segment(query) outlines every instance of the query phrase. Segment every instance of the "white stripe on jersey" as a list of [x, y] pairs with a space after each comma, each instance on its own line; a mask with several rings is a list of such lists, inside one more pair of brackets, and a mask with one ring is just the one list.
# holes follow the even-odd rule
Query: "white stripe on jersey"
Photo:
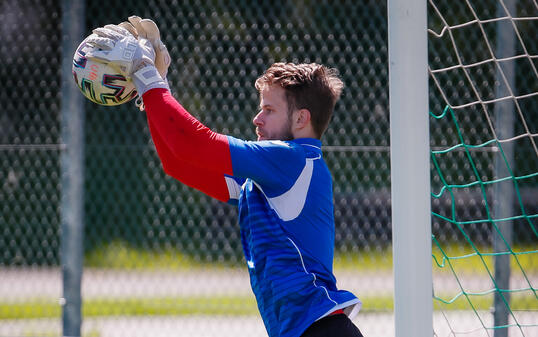
[[273, 209], [282, 220], [286, 221], [290, 221], [298, 217], [302, 211], [304, 207], [312, 178], [314, 164], [313, 161], [321, 158], [321, 156], [314, 158], [306, 158], [305, 166], [292, 187], [287, 191], [280, 195], [272, 198], [267, 197], [261, 186], [254, 182], [258, 188], [262, 191], [272, 209]]
[[306, 268], [302, 255], [299, 249], [295, 243], [292, 239], [288, 237], [287, 239], [292, 243], [299, 255], [300, 260], [304, 271], [305, 273], [313, 276], [313, 285], [317, 288], [322, 288], [324, 291], [328, 299], [331, 301], [336, 305], [338, 305], [338, 303], [331, 298], [327, 290], [324, 286], [318, 286], [316, 283], [316, 278], [317, 280], [315, 273], [309, 272]]
[[241, 187], [237, 182], [237, 181], [232, 178], [225, 176], [225, 180], [227, 185], [228, 190], [230, 199], [238, 200], [240, 195]]

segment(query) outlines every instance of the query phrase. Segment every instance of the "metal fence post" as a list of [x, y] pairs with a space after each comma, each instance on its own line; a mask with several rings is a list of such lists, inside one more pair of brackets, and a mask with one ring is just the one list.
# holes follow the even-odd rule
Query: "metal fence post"
[[[514, 136], [515, 114], [513, 100], [496, 103], [494, 108], [495, 118], [495, 128], [497, 135], [497, 139], [509, 139]], [[499, 219], [513, 217], [514, 189], [514, 181], [496, 184], [494, 192], [494, 206], [495, 218]], [[514, 63], [509, 62], [497, 66], [495, 82], [499, 84], [495, 88], [495, 98], [512, 95], [515, 88], [515, 70]], [[497, 31], [495, 57], [500, 58], [513, 56], [515, 52], [515, 35], [513, 29], [502, 29], [511, 22], [501, 21], [497, 24]], [[493, 312], [495, 327], [502, 327], [508, 325], [510, 296], [510, 292], [495, 292]], [[496, 255], [494, 259], [496, 284], [499, 289], [510, 289], [510, 255]], [[493, 244], [495, 252], [507, 252], [507, 244], [511, 246], [512, 242], [512, 221], [505, 221], [496, 223], [499, 232], [493, 231]], [[495, 175], [498, 180], [507, 174], [507, 164], [513, 171], [514, 159], [514, 142], [504, 142], [502, 146], [506, 162], [499, 152], [495, 158]], [[507, 14], [501, 2], [497, 6], [497, 17], [503, 17], [508, 14], [515, 15], [515, 1], [507, 0], [503, 3], [508, 12]], [[508, 337], [508, 327], [494, 330], [494, 337]]]
[[75, 49], [83, 38], [85, 21], [84, 16], [85, 2], [81, 0], [62, 0], [62, 22], [61, 105], [62, 130], [61, 135], [64, 146], [61, 157], [61, 168], [62, 172], [61, 183], [61, 260], [63, 285], [62, 310], [63, 336], [81, 336], [81, 289], [83, 254], [84, 210], [83, 212], [84, 190], [84, 112], [83, 96], [79, 93], [72, 76], [72, 59]]

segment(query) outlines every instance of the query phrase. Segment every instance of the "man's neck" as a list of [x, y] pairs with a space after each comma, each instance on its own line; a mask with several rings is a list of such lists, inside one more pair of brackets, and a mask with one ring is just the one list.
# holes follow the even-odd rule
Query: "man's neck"
[[318, 138], [311, 126], [300, 129], [296, 129], [293, 131], [293, 135], [294, 139], [301, 138]]

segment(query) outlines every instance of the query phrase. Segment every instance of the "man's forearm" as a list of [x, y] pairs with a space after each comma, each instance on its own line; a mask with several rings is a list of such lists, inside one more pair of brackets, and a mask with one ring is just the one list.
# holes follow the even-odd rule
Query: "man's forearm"
[[175, 100], [168, 90], [162, 89], [154, 89], [145, 93], [143, 98], [147, 113], [148, 120], [152, 125], [152, 132], [157, 132], [168, 149], [170, 149], [175, 157], [182, 161], [189, 163], [195, 166], [223, 174], [233, 175], [230, 151], [227, 136], [214, 132], [205, 126], [185, 110], [177, 100]]
[[157, 131], [152, 121], [148, 118], [148, 123], [152, 138], [165, 173], [186, 185], [196, 189], [208, 195], [221, 201], [229, 202], [230, 196], [224, 174], [203, 168], [198, 167], [177, 158], [169, 148]]

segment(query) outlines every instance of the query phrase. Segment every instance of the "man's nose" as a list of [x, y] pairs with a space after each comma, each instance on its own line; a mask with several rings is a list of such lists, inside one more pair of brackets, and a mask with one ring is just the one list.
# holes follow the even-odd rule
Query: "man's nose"
[[263, 123], [262, 114], [261, 110], [258, 114], [257, 113], [253, 119], [253, 124], [257, 126], [262, 125]]

